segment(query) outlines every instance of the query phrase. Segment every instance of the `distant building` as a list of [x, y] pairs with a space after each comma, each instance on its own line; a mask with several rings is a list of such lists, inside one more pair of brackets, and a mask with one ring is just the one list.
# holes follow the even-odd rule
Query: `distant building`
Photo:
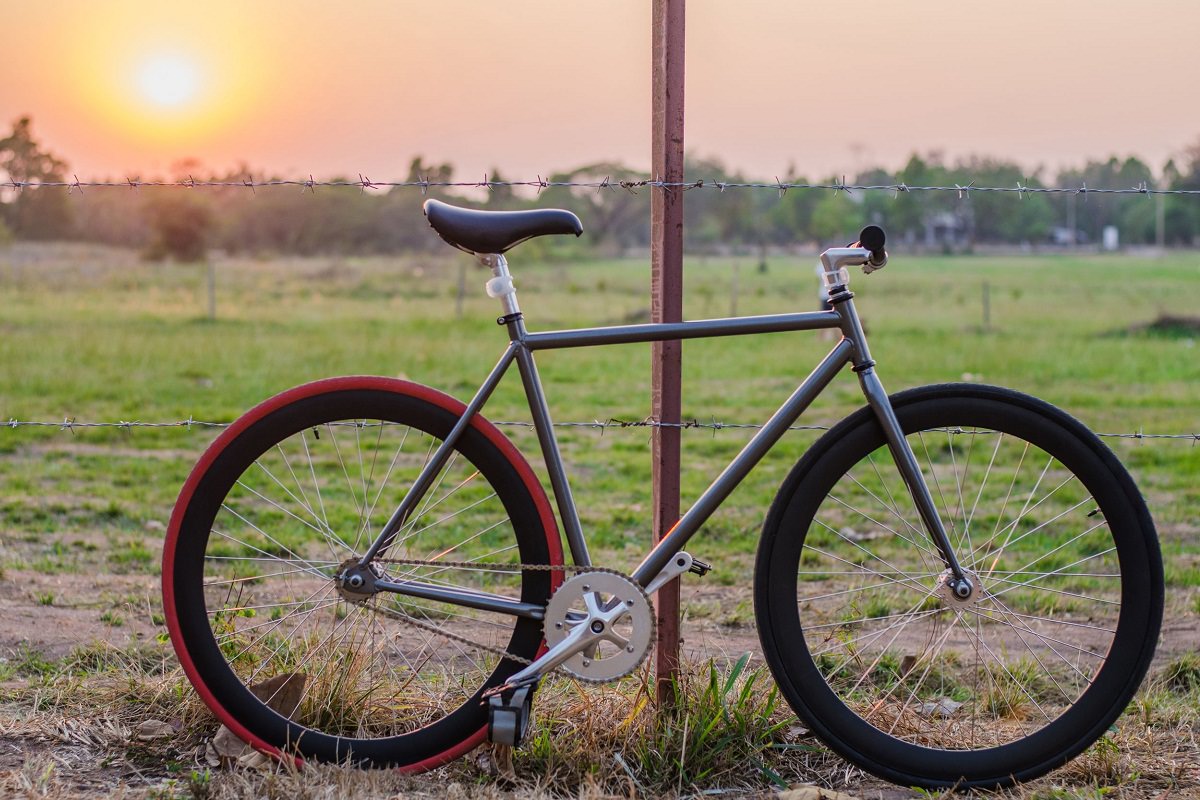
[[[1068, 246], [1072, 244], [1081, 244], [1087, 241], [1086, 233], [1082, 230], [1076, 229], [1072, 232], [1071, 228], [1064, 226], [1051, 227], [1048, 237], [1050, 243], [1059, 246]], [[1072, 241], [1072, 233], [1075, 235]]]
[[969, 222], [964, 216], [950, 212], [937, 212], [927, 215], [924, 221], [924, 244], [928, 247], [955, 248], [968, 246], [969, 242]]
[[1106, 225], [1102, 231], [1102, 246], [1105, 251], [1116, 251], [1119, 247], [1119, 235], [1117, 227], [1113, 225]]

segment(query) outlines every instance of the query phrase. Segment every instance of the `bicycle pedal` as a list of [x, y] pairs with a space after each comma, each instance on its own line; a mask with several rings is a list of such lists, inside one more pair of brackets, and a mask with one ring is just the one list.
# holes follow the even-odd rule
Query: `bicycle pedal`
[[712, 565], [706, 562], [700, 560], [693, 557], [692, 563], [689, 569], [689, 572], [702, 577], [712, 570]]
[[513, 687], [499, 687], [501, 691], [488, 696], [488, 738], [493, 743], [518, 748], [526, 734], [532, 717], [532, 699], [535, 685], [530, 683]]

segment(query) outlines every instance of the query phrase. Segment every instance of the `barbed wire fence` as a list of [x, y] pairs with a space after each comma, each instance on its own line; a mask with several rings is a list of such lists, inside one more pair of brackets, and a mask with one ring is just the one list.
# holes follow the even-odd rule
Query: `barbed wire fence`
[[[119, 429], [127, 431], [138, 429], [226, 429], [234, 423], [198, 420], [191, 417], [184, 420], [148, 422], [144, 421], [79, 421], [73, 417], [66, 417], [62, 421], [9, 419], [0, 424], [0, 428], [11, 430], [27, 428], [55, 429], [62, 432], [95, 429]], [[579, 421], [560, 421], [552, 423], [554, 427], [596, 430], [650, 428], [676, 428], [686, 430], [709, 430], [715, 432], [725, 430], [759, 430], [764, 424], [720, 421], [714, 418], [706, 421], [694, 418], [677, 423], [663, 422], [649, 418], [635, 419], [608, 418], [603, 420]], [[1100, 438], [1139, 440], [1188, 440], [1194, 445], [1200, 442], [1200, 432], [1190, 433], [1139, 432], [1096, 432]], [[329, 422], [328, 425], [367, 428], [399, 423], [356, 421]], [[969, 435], [990, 434], [990, 431], [974, 430], [953, 427], [938, 429], [953, 435]], [[830, 430], [831, 425], [791, 425], [787, 430], [823, 432]], [[533, 429], [532, 421], [492, 421], [496, 426]]]
[[540, 175], [535, 180], [492, 180], [486, 175], [478, 181], [429, 180], [375, 181], [359, 173], [358, 179], [318, 180], [310, 174], [307, 179], [289, 178], [267, 179], [196, 179], [192, 177], [176, 180], [128, 178], [120, 180], [81, 180], [73, 176], [73, 180], [5, 180], [0, 186], [16, 190], [47, 188], [63, 188], [81, 193], [89, 188], [125, 188], [134, 190], [144, 188], [242, 188], [251, 190], [274, 187], [295, 187], [309, 192], [319, 188], [357, 188], [364, 191], [403, 188], [419, 189], [425, 195], [432, 189], [467, 189], [528, 188], [541, 192], [551, 188], [574, 188], [635, 191], [644, 188], [658, 188], [668, 190], [773, 190], [782, 195], [791, 190], [820, 190], [836, 192], [887, 192], [897, 197], [901, 194], [938, 192], [955, 193], [962, 200], [974, 193], [1012, 194], [1022, 197], [1029, 195], [1087, 195], [1200, 196], [1200, 189], [1155, 188], [1144, 181], [1132, 187], [1112, 188], [1093, 188], [1086, 185], [1046, 187], [1019, 182], [1012, 186], [978, 186], [974, 181], [944, 185], [911, 185], [903, 182], [874, 184], [841, 181], [830, 183], [798, 182], [776, 178], [773, 182], [755, 181], [734, 181], [704, 178], [674, 182], [651, 178], [639, 179], [614, 179], [610, 177], [589, 181], [570, 181], [543, 179]]

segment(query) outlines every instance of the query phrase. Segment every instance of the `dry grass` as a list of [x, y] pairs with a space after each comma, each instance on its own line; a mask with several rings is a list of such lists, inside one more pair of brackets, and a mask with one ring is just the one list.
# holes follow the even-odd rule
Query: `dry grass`
[[[722, 668], [692, 665], [679, 688], [683, 701], [675, 714], [661, 713], [649, 699], [647, 673], [615, 685], [585, 687], [565, 679], [552, 680], [538, 695], [536, 725], [526, 746], [514, 753], [485, 747], [429, 775], [416, 777], [328, 765], [309, 765], [299, 771], [274, 763], [215, 769], [204, 758], [216, 725], [162, 649], [119, 650], [92, 646], [58, 662], [38, 661], [28, 653], [0, 694], [0, 796], [61, 798], [86, 796], [231, 798], [236, 797], [300, 798], [505, 797], [756, 796], [796, 783], [815, 784], [875, 799], [921, 795], [874, 781], [821, 747], [777, 701], [769, 676], [739, 663]], [[1187, 675], [1200, 660], [1191, 655], [1164, 667], [1142, 692], [1115, 729], [1084, 754], [1049, 777], [1011, 791], [980, 795], [999, 798], [1121, 798], [1200, 797], [1200, 745], [1196, 735], [1200, 690]]]

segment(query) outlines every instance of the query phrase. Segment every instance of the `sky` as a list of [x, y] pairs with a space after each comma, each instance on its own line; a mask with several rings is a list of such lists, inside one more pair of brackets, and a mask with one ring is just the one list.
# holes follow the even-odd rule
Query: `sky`
[[[608, 159], [646, 170], [650, 161], [650, 0], [359, 0], [349, 3], [285, 0], [174, 2], [138, 0], [0, 0], [5, 56], [0, 72], [0, 131], [20, 115], [32, 115], [37, 136], [81, 177], [152, 177], [186, 157], [217, 170], [244, 164], [287, 176], [363, 175], [374, 180], [402, 180], [413, 157], [454, 164], [460, 180], [496, 173], [521, 180]], [[1200, 32], [1200, 4], [1192, 0], [1012, 0], [988, 4], [963, 0], [844, 0], [820, 3], [795, 0], [692, 0], [687, 4], [686, 149], [757, 177], [783, 176], [792, 168], [809, 178], [847, 174], [869, 165], [900, 167], [911, 152], [941, 151], [949, 160], [971, 153], [1013, 158], [1032, 172], [1114, 155], [1141, 155], [1157, 171], [1167, 158], [1200, 140], [1200, 108], [1190, 44]]]

